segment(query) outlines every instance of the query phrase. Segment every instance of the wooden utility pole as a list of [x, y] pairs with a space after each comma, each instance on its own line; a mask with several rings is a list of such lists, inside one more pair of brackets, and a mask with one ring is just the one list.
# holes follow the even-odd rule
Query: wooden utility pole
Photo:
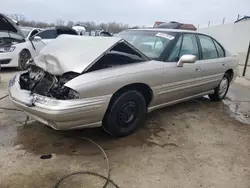
[[248, 49], [247, 53], [244, 67], [243, 74], [242, 76], [245, 76], [246, 71], [249, 57], [250, 49], [250, 40], [249, 42]]

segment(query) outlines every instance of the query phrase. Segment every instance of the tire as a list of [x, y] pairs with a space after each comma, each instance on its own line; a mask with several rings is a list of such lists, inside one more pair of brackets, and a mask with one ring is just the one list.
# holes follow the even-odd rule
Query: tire
[[224, 99], [228, 91], [230, 83], [230, 77], [228, 73], [225, 73], [225, 74], [220, 83], [214, 90], [214, 94], [210, 94], [209, 97], [212, 101], [220, 101]]
[[25, 70], [27, 69], [26, 65], [27, 61], [31, 58], [31, 53], [27, 50], [23, 50], [19, 53], [18, 64], [18, 69], [21, 70]]
[[131, 90], [123, 93], [115, 100], [110, 102], [109, 108], [108, 108], [103, 121], [103, 129], [109, 134], [116, 137], [121, 137], [129, 135], [135, 131], [138, 126], [144, 119], [146, 112], [146, 103], [144, 98], [141, 93], [135, 90]]

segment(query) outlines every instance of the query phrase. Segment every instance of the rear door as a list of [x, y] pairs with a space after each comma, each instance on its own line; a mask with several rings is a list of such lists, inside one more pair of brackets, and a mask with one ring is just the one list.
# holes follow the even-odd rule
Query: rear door
[[[165, 101], [170, 102], [168, 101], [173, 101], [196, 95], [201, 93], [200, 85], [202, 84], [202, 80], [201, 69], [199, 62], [199, 51], [197, 39], [194, 33], [185, 33], [180, 36], [178, 40], [172, 49], [172, 51], [169, 56], [164, 66], [165, 72], [165, 83], [162, 87], [162, 93]], [[195, 55], [197, 59], [196, 63], [189, 64], [191, 63], [186, 63], [181, 67], [177, 67], [177, 61], [184, 55]]]
[[213, 90], [214, 88], [218, 86], [224, 74], [227, 70], [228, 66], [227, 63], [229, 59], [225, 56], [225, 51], [223, 48], [217, 41], [210, 37], [205, 35], [199, 34], [197, 34], [197, 38], [199, 43], [199, 47], [201, 54], [201, 59], [199, 63], [200, 64], [201, 72], [203, 79], [203, 83], [201, 88], [203, 92], [204, 91]]

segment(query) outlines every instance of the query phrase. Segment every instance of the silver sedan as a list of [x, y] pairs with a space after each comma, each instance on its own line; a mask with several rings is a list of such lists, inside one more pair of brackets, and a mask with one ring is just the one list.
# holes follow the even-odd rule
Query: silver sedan
[[164, 107], [194, 98], [208, 95], [212, 101], [221, 101], [226, 95], [230, 84], [237, 75], [238, 60], [227, 52], [220, 43], [210, 36], [186, 30], [152, 29], [137, 29], [133, 30], [126, 30], [113, 37], [96, 37], [62, 36], [47, 45], [33, 61], [28, 63], [29, 69], [25, 72], [18, 74], [10, 81], [9, 88], [10, 97], [16, 106], [38, 121], [43, 123], [57, 130], [63, 130], [102, 126], [106, 132], [114, 136], [125, 136], [131, 134], [143, 120], [146, 113]]

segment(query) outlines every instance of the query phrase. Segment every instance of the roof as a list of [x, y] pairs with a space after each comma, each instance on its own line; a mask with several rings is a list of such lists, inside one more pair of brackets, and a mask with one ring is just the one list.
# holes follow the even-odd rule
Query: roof
[[161, 32], [159, 31], [165, 32], [169, 32], [184, 33], [197, 33], [196, 31], [190, 30], [173, 29], [158, 28], [148, 28], [144, 29], [127, 29], [130, 30], [135, 30], [150, 31], [156, 31]]
[[246, 20], [250, 19], [250, 16], [245, 16], [235, 21], [234, 23], [240, 22]]

